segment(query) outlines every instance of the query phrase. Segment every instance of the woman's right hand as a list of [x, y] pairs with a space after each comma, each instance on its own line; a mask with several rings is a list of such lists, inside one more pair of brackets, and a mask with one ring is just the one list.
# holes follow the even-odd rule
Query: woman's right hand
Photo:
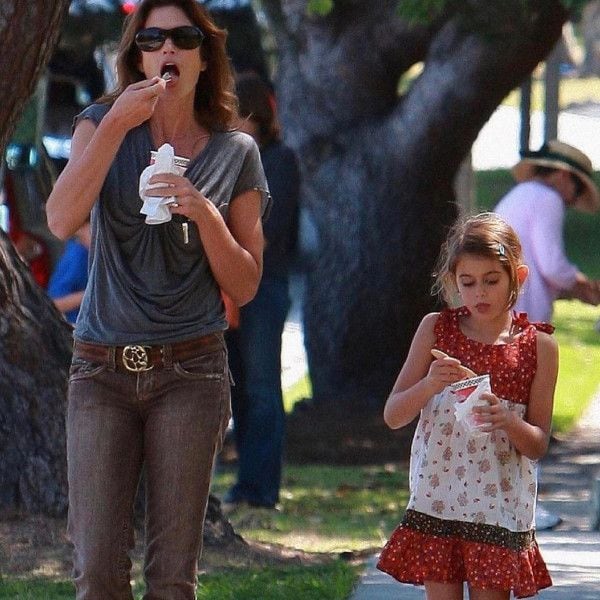
[[128, 86], [118, 97], [115, 101], [109, 112], [112, 118], [128, 131], [146, 121], [151, 117], [153, 113], [159, 98], [166, 89], [166, 83], [164, 79], [157, 76], [151, 79], [136, 82]]
[[447, 386], [465, 378], [464, 370], [459, 360], [451, 357], [445, 357], [433, 360], [429, 368], [428, 373], [425, 378], [427, 385], [432, 392], [432, 395], [439, 393]]

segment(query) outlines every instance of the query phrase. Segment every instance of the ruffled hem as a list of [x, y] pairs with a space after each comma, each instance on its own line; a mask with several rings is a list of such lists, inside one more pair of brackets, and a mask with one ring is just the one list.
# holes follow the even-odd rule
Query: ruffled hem
[[463, 540], [459, 538], [428, 535], [400, 525], [394, 532], [380, 555], [377, 568], [401, 582], [422, 585], [425, 581], [448, 582], [464, 582], [476, 589], [512, 590], [515, 598], [526, 598], [534, 595], [540, 590], [551, 586], [552, 582], [535, 540], [527, 549], [517, 551], [491, 544]]

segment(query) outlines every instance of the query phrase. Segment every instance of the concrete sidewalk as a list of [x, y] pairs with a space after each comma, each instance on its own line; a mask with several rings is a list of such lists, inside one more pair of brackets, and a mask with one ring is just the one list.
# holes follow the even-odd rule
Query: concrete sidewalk
[[[598, 487], [597, 481], [600, 476], [600, 390], [596, 395], [574, 431], [562, 439], [554, 441], [547, 456], [542, 460], [539, 484], [539, 496], [541, 504], [548, 510], [562, 518], [562, 523], [552, 531], [538, 531], [537, 536], [541, 551], [553, 579], [553, 586], [540, 592], [539, 598], [553, 600], [600, 600], [600, 532], [591, 528], [597, 523], [598, 501], [594, 496]], [[377, 557], [372, 557], [350, 600], [425, 600], [424, 588], [399, 583], [375, 568]]]

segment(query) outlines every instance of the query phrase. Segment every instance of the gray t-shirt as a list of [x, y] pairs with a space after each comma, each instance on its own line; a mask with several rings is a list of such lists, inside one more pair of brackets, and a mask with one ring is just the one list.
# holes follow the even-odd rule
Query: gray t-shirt
[[[170, 222], [157, 225], [147, 225], [140, 209], [143, 203], [138, 192], [140, 174], [150, 162], [150, 151], [155, 149], [147, 121], [128, 132], [115, 157], [91, 214], [92, 236], [89, 260], [89, 279], [74, 333], [75, 338], [84, 341], [113, 345], [169, 343], [191, 339], [227, 328], [219, 287], [213, 276], [195, 224], [189, 223], [189, 243], [185, 245], [181, 219], [176, 214]], [[251, 137], [241, 132], [213, 132], [205, 148], [191, 160], [185, 175], [219, 210], [226, 219], [230, 201], [245, 191], [256, 189], [261, 192], [263, 217], [267, 213], [270, 198], [257, 146]], [[89, 119], [98, 124], [111, 107], [95, 103], [75, 118], [75, 126], [81, 119]]]

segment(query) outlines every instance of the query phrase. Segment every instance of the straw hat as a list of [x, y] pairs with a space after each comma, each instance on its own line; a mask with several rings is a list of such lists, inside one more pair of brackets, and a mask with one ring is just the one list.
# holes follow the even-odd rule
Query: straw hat
[[600, 193], [593, 179], [592, 163], [588, 156], [574, 147], [557, 140], [552, 140], [543, 144], [538, 151], [521, 151], [522, 160], [511, 170], [514, 177], [518, 182], [526, 181], [534, 177], [535, 165], [567, 170], [577, 176], [584, 185], [585, 191], [578, 197], [574, 207], [582, 211], [592, 213], [597, 211], [600, 207]]

